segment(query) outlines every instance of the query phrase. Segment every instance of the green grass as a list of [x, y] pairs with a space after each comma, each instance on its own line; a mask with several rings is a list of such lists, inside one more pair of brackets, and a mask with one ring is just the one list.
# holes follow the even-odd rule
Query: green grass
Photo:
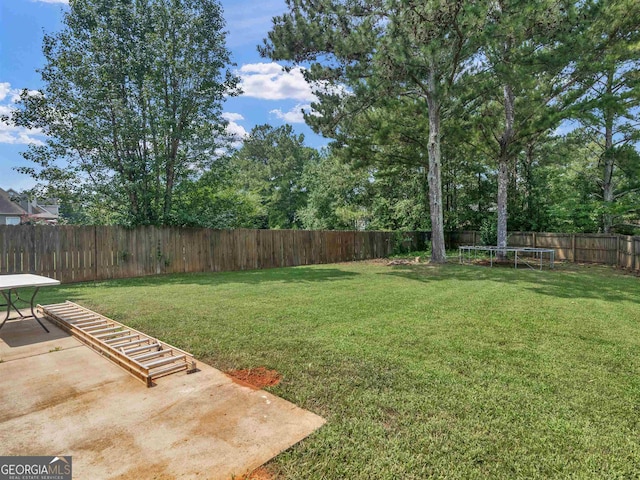
[[277, 478], [373, 479], [476, 478], [637, 478], [640, 468], [640, 280], [604, 267], [559, 266], [554, 272], [452, 265], [437, 267], [425, 265], [388, 267], [381, 263], [358, 263], [230, 273], [178, 275], [75, 285], [41, 291], [41, 303], [70, 299], [194, 353], [199, 358], [222, 370], [263, 366], [279, 370], [285, 380], [270, 391], [325, 417], [328, 423], [313, 435], [275, 459], [269, 466]]

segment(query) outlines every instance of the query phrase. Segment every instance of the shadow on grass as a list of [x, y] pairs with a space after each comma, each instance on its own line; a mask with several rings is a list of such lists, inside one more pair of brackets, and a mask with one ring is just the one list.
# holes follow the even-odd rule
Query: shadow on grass
[[63, 298], [72, 301], [82, 297], [82, 290], [86, 288], [129, 288], [179, 285], [218, 286], [228, 284], [236, 284], [257, 285], [272, 282], [302, 284], [307, 283], [326, 282], [349, 279], [361, 275], [356, 272], [344, 271], [338, 268], [329, 268], [301, 266], [271, 269], [244, 271], [172, 274], [101, 281], [72, 284], [64, 284], [58, 287], [42, 290], [38, 296], [37, 303], [54, 303]]
[[391, 271], [382, 274], [410, 279], [422, 282], [434, 282], [446, 280], [477, 282], [495, 282], [509, 284], [518, 284], [525, 289], [540, 294], [559, 298], [576, 299], [597, 299], [615, 302], [624, 301], [640, 304], [639, 286], [640, 280], [632, 276], [622, 274], [606, 267], [561, 265], [556, 269], [539, 271], [526, 268], [518, 269], [503, 267], [492, 268], [474, 265], [457, 265], [450, 264], [441, 266], [423, 265], [409, 265], [393, 266]]
[[251, 284], [261, 284], [267, 282], [298, 283], [335, 281], [350, 278], [360, 274], [353, 272], [347, 272], [337, 268], [291, 267], [273, 269], [221, 272], [190, 273], [162, 275], [113, 280], [104, 282], [96, 282], [101, 286], [110, 287], [179, 284], [218, 285], [230, 283]]

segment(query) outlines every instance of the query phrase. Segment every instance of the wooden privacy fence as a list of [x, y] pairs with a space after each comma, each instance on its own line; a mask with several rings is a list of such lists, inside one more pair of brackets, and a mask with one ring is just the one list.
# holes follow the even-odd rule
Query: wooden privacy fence
[[[35, 273], [55, 278], [64, 283], [145, 276], [155, 274], [246, 270], [352, 261], [387, 257], [397, 247], [409, 251], [426, 249], [430, 240], [430, 232], [329, 231], [277, 230], [225, 230], [142, 227], [131, 229], [113, 226], [0, 226], [0, 274], [21, 273]], [[640, 270], [640, 238], [622, 235], [509, 232], [508, 242], [509, 246], [524, 246], [555, 249], [557, 260], [615, 265], [632, 270]], [[459, 245], [480, 244], [480, 233], [476, 231], [446, 232], [447, 248], [455, 248]]]
[[[579, 234], [557, 233], [523, 232], [508, 232], [508, 246], [543, 248], [554, 249], [556, 260], [565, 260], [574, 262], [608, 264], [618, 266], [632, 270], [640, 270], [640, 237], [614, 234]], [[480, 233], [475, 231], [463, 231], [457, 233], [451, 247], [459, 245], [474, 245], [480, 243]]]
[[55, 278], [64, 283], [134, 277], [156, 274], [245, 270], [341, 262], [386, 257], [393, 251], [394, 232], [365, 231], [249, 230], [245, 229], [227, 230], [139, 227], [133, 229], [111, 226], [0, 226], [0, 274], [19, 273], [33, 273]]

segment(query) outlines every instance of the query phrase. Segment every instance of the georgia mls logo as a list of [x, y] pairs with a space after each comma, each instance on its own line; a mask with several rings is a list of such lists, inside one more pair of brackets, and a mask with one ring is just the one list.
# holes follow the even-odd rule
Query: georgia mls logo
[[72, 456], [20, 456], [18, 457], [0, 457], [0, 480], [71, 480], [72, 476]]
[[48, 473], [51, 474], [67, 474], [71, 474], [71, 456], [68, 461], [65, 457], [54, 457], [49, 464], [49, 469]]

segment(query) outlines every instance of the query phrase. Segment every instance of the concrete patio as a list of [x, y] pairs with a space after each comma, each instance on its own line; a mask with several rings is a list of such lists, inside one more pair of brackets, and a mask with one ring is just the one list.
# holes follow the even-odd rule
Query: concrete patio
[[0, 376], [2, 384], [0, 391], [0, 455], [72, 455], [74, 478], [170, 479], [176, 478], [223, 479], [237, 478], [250, 472], [310, 434], [325, 423], [322, 418], [269, 393], [236, 383], [220, 371], [199, 362], [199, 372], [189, 375], [182, 373], [160, 378], [157, 385], [151, 389], [47, 321], [48, 335], [34, 320], [8, 321], [0, 332]]

